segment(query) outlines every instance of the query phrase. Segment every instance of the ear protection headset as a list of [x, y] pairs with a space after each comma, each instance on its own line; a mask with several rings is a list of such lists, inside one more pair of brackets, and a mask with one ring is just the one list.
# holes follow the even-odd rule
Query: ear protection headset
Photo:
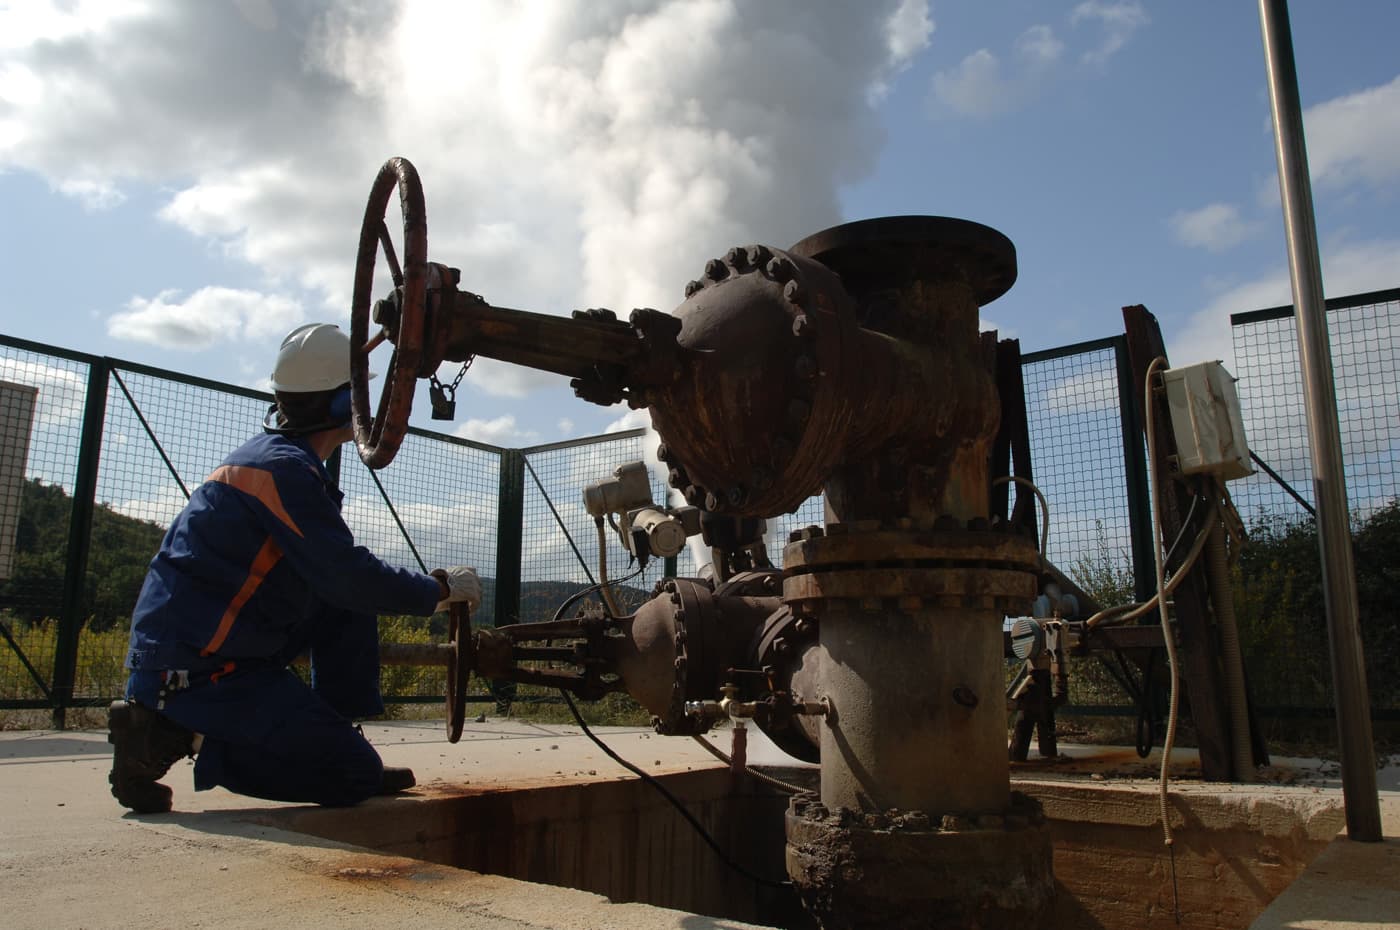
[[335, 390], [328, 407], [327, 418], [324, 422], [307, 426], [279, 426], [277, 422], [278, 408], [276, 404], [271, 405], [264, 418], [263, 427], [265, 432], [277, 435], [290, 436], [299, 436], [342, 427], [350, 423], [352, 414], [351, 390], [348, 385]]

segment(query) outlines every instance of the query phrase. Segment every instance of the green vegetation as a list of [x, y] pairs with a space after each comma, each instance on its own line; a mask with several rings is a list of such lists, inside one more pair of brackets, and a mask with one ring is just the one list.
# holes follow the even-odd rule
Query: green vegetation
[[[1332, 702], [1330, 660], [1316, 526], [1313, 521], [1260, 521], [1252, 525], [1233, 572], [1236, 614], [1253, 699], [1259, 707], [1328, 708]], [[1394, 500], [1354, 525], [1354, 548], [1359, 600], [1359, 620], [1366, 659], [1368, 682], [1373, 707], [1400, 708], [1400, 681], [1392, 672], [1400, 663], [1400, 611], [1395, 608], [1400, 591], [1400, 500]], [[1128, 603], [1134, 594], [1128, 553], [1110, 548], [1100, 526], [1099, 543], [1094, 552], [1074, 564], [1071, 573], [1077, 582], [1105, 605]], [[1072, 701], [1087, 703], [1123, 703], [1127, 697], [1098, 663], [1078, 662], [1072, 678]]]
[[[71, 499], [62, 486], [27, 478], [22, 489], [20, 511], [16, 535], [16, 556], [11, 577], [0, 588], [0, 606], [10, 615], [33, 624], [57, 613], [65, 578]], [[88, 568], [82, 588], [92, 630], [102, 631], [125, 623], [139, 593], [149, 562], [158, 550], [165, 528], [158, 524], [125, 516], [104, 503], [94, 506]]]
[[[1244, 546], [1236, 573], [1236, 610], [1254, 698], [1261, 706], [1330, 707], [1332, 703], [1330, 662], [1317, 533], [1314, 521], [1291, 523], [1258, 523], [1251, 528], [1249, 545]], [[1366, 661], [1367, 681], [1373, 707], [1400, 708], [1400, 681], [1393, 672], [1400, 663], [1400, 611], [1396, 607], [1400, 589], [1400, 500], [1393, 500], [1354, 526], [1354, 557], [1356, 568], [1360, 627]]]

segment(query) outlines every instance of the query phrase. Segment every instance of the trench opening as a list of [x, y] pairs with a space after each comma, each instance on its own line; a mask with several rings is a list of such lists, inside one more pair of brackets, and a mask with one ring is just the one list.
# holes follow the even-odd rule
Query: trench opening
[[[764, 888], [728, 868], [659, 793], [637, 779], [611, 781], [530, 783], [486, 788], [435, 788], [350, 809], [289, 809], [275, 818], [288, 829], [381, 852], [514, 879], [593, 892], [617, 903], [633, 902], [792, 930], [813, 927], [792, 889]], [[1012, 786], [1042, 801], [1052, 830], [1057, 897], [1053, 918], [1045, 926], [1075, 930], [1245, 930], [1330, 842], [1344, 820], [1340, 807], [1302, 791], [1236, 792], [1229, 786], [1205, 786], [1175, 795], [1175, 901], [1169, 855], [1162, 845], [1155, 792], [1148, 787], [1061, 782], [1017, 781]], [[785, 879], [783, 818], [788, 798], [747, 779], [737, 781], [723, 768], [659, 775], [733, 860], [755, 874], [776, 880]]]

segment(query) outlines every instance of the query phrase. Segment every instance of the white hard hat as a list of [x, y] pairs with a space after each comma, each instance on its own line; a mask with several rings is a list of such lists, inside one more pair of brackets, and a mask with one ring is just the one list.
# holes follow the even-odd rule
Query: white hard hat
[[299, 393], [332, 390], [350, 381], [350, 338], [337, 325], [326, 323], [309, 323], [292, 330], [282, 342], [272, 374], [272, 388], [278, 392]]

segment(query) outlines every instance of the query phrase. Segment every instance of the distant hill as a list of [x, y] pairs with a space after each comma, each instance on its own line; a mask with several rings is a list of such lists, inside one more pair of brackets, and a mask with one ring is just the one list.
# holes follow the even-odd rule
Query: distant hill
[[[16, 557], [11, 579], [0, 585], [0, 608], [14, 616], [33, 623], [58, 614], [64, 585], [68, 529], [73, 501], [62, 486], [28, 478], [23, 486], [16, 540]], [[157, 551], [165, 532], [164, 525], [123, 515], [104, 503], [94, 508], [91, 546], [85, 588], [85, 605], [93, 629], [100, 630], [127, 622], [139, 594], [150, 561]], [[525, 622], [550, 620], [562, 603], [587, 585], [564, 581], [535, 581], [522, 583], [519, 621]], [[624, 584], [615, 587], [622, 610], [634, 610], [651, 596], [649, 591]], [[483, 604], [476, 622], [494, 623], [495, 578], [482, 578]], [[445, 621], [440, 619], [431, 625], [436, 635], [445, 635]], [[575, 616], [578, 604], [571, 605], [565, 616]]]
[[[33, 622], [58, 615], [63, 591], [72, 499], [61, 485], [47, 484], [38, 479], [27, 479], [22, 488], [16, 539], [16, 555], [11, 577], [0, 588], [0, 607], [12, 615]], [[100, 630], [126, 621], [136, 601], [150, 561], [158, 549], [165, 532], [163, 525], [122, 515], [107, 504], [98, 503], [94, 508], [88, 566], [83, 588], [85, 611], [92, 617], [91, 628]]]

